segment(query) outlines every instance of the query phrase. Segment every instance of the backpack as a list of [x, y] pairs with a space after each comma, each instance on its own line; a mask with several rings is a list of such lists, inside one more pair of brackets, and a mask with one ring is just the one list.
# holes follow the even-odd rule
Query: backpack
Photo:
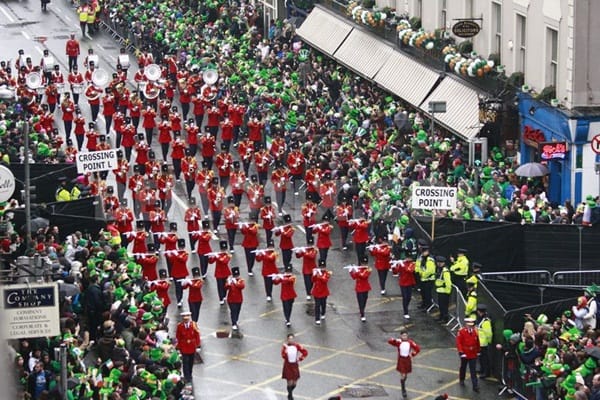
[[81, 301], [82, 293], [77, 293], [79, 294], [74, 295], [72, 299], [72, 304], [71, 304], [73, 312], [77, 314], [81, 314], [83, 311], [83, 302]]

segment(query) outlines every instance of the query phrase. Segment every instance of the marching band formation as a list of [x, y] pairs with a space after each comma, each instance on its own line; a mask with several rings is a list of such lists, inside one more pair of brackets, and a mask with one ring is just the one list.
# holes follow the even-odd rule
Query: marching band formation
[[[327, 267], [328, 253], [333, 244], [334, 220], [340, 232], [340, 249], [346, 251], [351, 240], [356, 252], [357, 264], [346, 267], [355, 284], [361, 321], [366, 321], [365, 308], [370, 289], [368, 255], [374, 256], [381, 295], [385, 295], [387, 272], [414, 274], [408, 263], [392, 260], [392, 249], [386, 237], [374, 235], [368, 202], [360, 202], [356, 180], [340, 182], [316, 154], [301, 152], [301, 140], [290, 138], [283, 130], [271, 129], [272, 142], [266, 142], [264, 114], [251, 110], [231, 85], [222, 87], [218, 71], [209, 65], [203, 68], [181, 62], [172, 53], [157, 62], [151, 52], [141, 52], [136, 59], [140, 70], [131, 76], [129, 55], [122, 48], [112, 78], [91, 48], [83, 61], [84, 73], [78, 71], [79, 46], [73, 33], [66, 46], [70, 70], [66, 78], [47, 49], [39, 64], [34, 66], [31, 56], [20, 50], [14, 66], [3, 61], [0, 73], [0, 83], [14, 88], [31, 112], [39, 115], [40, 126], [59, 148], [65, 138], [68, 160], [73, 161], [77, 152], [109, 149], [114, 145], [118, 150], [118, 167], [113, 171], [116, 187], [107, 184], [109, 170], [79, 178], [91, 195], [101, 195], [111, 231], [125, 244], [132, 242], [132, 255], [142, 267], [143, 275], [166, 305], [170, 304], [169, 287], [174, 284], [177, 307], [182, 307], [183, 291], [189, 290], [188, 300], [194, 321], [198, 320], [203, 280], [207, 278], [209, 265], [213, 264], [219, 302], [231, 306], [232, 326], [236, 329], [242, 301], [243, 280], [230, 265], [235, 248], [237, 233], [241, 233], [248, 277], [254, 276], [254, 265], [259, 262], [267, 301], [272, 301], [274, 285], [280, 285], [286, 326], [290, 326], [296, 279], [292, 272], [292, 258], [302, 259], [302, 273], [306, 299], [315, 299], [315, 325], [325, 320], [329, 280], [333, 274]], [[185, 231], [169, 220], [173, 191], [179, 183], [184, 188], [189, 206], [185, 211]], [[296, 226], [284, 208], [288, 188], [292, 193], [294, 205], [302, 190], [306, 199], [300, 206], [302, 223]], [[189, 278], [190, 253], [198, 254], [198, 266]], [[86, 121], [82, 114], [81, 94], [88, 105], [92, 119]], [[296, 246], [294, 237], [297, 230], [303, 230], [305, 246]], [[56, 127], [55, 115], [62, 115], [64, 135]], [[152, 145], [156, 136], [162, 153], [157, 157]], [[269, 182], [275, 195], [275, 204], [265, 192]], [[104, 131], [100, 133], [97, 121], [101, 114], [104, 120]], [[157, 271], [157, 266], [163, 258], [168, 269]], [[213, 251], [210, 242], [219, 240], [219, 251]], [[247, 218], [240, 213], [243, 203], [247, 203]], [[70, 137], [73, 132], [76, 139], [76, 149]], [[279, 249], [275, 248], [274, 238], [279, 238]], [[221, 241], [222, 225], [227, 236]], [[396, 252], [395, 256], [404, 258], [406, 254]], [[406, 303], [405, 318], [409, 317]]]

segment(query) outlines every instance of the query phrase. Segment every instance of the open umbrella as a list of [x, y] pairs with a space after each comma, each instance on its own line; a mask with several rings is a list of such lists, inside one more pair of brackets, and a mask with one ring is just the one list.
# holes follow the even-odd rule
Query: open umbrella
[[590, 356], [598, 360], [600, 360], [600, 348], [599, 348], [595, 346], [593, 347], [584, 349], [584, 352]]
[[531, 177], [536, 177], [543, 176], [549, 174], [548, 168], [543, 164], [535, 162], [531, 162], [519, 166], [515, 171], [516, 176]]

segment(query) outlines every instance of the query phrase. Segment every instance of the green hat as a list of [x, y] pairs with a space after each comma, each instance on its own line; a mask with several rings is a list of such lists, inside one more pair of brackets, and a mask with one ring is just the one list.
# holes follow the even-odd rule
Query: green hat
[[402, 226], [406, 226], [409, 222], [409, 217], [406, 215], [402, 215], [399, 220], [399, 221]]
[[147, 322], [145, 321], [150, 321], [154, 318], [153, 314], [149, 312], [145, 312], [142, 317], [142, 321]]
[[131, 313], [137, 313], [139, 308], [134, 305], [130, 305], [129, 309], [128, 307], [128, 312]]
[[157, 347], [150, 349], [149, 353], [150, 359], [156, 362], [162, 359], [163, 354], [163, 350], [161, 348]]
[[124, 288], [120, 287], [117, 287], [114, 292], [115, 300], [123, 300], [127, 294], [127, 293]]

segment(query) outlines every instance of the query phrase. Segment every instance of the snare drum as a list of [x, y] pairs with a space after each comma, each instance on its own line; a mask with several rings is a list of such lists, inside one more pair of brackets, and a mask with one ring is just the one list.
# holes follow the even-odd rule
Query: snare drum
[[43, 95], [45, 94], [46, 86], [42, 85], [38, 87], [35, 90], [38, 95]]
[[72, 84], [72, 92], [75, 94], [79, 94], [83, 93], [84, 84]]
[[65, 91], [65, 84], [63, 83], [56, 83], [57, 92], [60, 94], [64, 93]]
[[45, 56], [47, 57], [43, 57], [43, 68], [44, 72], [50, 72], [53, 70], [55, 63], [54, 57], [50, 56]]
[[148, 82], [146, 81], [142, 81], [138, 82], [138, 91], [140, 92], [144, 92], [148, 84]]

